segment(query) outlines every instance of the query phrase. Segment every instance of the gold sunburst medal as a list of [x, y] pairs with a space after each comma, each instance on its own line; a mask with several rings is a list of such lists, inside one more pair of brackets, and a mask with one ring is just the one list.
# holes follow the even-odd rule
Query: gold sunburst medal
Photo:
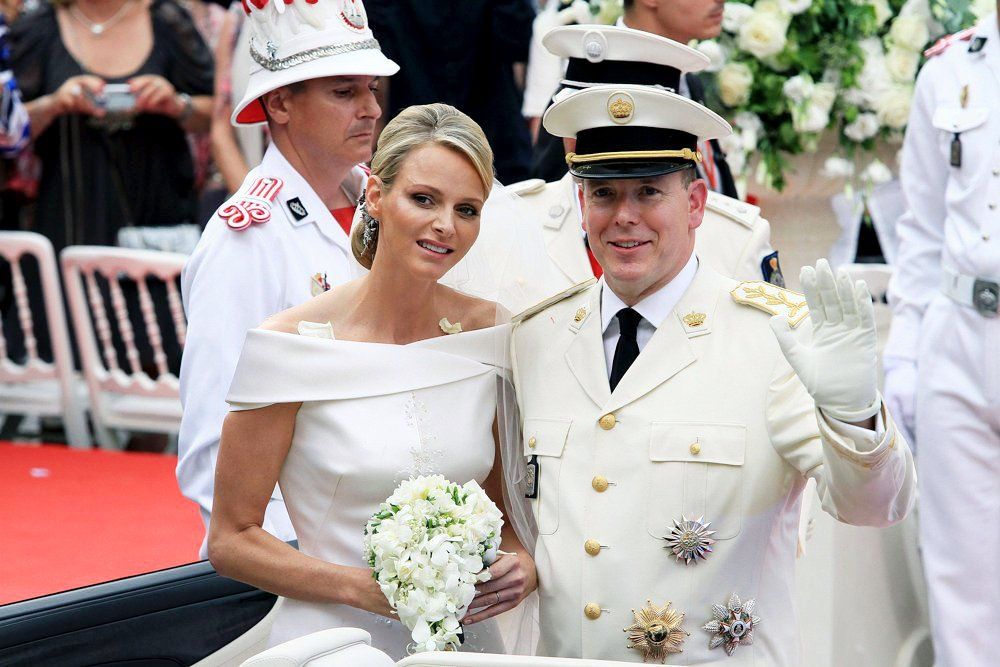
[[690, 634], [680, 627], [685, 615], [671, 608], [671, 601], [660, 607], [647, 600], [646, 605], [640, 611], [632, 610], [635, 620], [632, 625], [624, 629], [628, 634], [629, 643], [628, 648], [637, 650], [643, 655], [643, 662], [658, 661], [663, 664], [668, 654], [681, 652], [683, 641]]

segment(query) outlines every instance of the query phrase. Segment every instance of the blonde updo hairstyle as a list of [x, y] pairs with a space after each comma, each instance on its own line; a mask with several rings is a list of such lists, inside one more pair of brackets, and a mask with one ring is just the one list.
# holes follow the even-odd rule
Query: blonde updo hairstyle
[[[414, 150], [429, 144], [436, 144], [450, 149], [465, 157], [478, 173], [487, 197], [493, 185], [493, 152], [481, 127], [466, 114], [447, 104], [435, 103], [408, 107], [388, 123], [380, 135], [371, 164], [372, 174], [381, 180], [383, 192], [390, 190], [408, 155]], [[378, 231], [374, 234], [368, 247], [364, 244], [365, 218], [363, 214], [351, 233], [351, 244], [353, 255], [361, 265], [368, 269], [372, 266], [378, 244]]]

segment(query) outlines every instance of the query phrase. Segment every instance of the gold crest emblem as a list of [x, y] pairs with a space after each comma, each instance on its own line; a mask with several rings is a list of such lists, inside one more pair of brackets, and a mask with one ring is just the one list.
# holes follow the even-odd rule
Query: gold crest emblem
[[692, 311], [692, 312], [686, 315], [682, 318], [683, 322], [689, 327], [698, 327], [703, 325], [707, 319], [707, 315], [704, 313], [697, 313]]
[[587, 316], [587, 312], [586, 308], [580, 307], [576, 312], [573, 319], [575, 323], [579, 323], [583, 321]]
[[668, 654], [682, 652], [681, 646], [689, 633], [679, 627], [684, 619], [684, 614], [670, 608], [670, 601], [660, 608], [647, 599], [646, 606], [638, 611], [632, 610], [635, 620], [633, 624], [624, 630], [628, 633], [629, 643], [628, 648], [637, 650], [643, 655], [643, 663], [652, 660], [663, 664]]
[[623, 124], [627, 123], [633, 118], [635, 110], [635, 104], [633, 98], [628, 93], [618, 92], [611, 95], [608, 101], [608, 114], [615, 123]]

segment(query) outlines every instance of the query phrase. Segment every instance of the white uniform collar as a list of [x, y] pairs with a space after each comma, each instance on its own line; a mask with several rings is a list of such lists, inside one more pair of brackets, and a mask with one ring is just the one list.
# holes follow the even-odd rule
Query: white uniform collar
[[[693, 281], [698, 267], [698, 260], [693, 251], [688, 262], [675, 278], [658, 290], [644, 298], [632, 308], [654, 327], [658, 327], [672, 312]], [[611, 322], [619, 310], [628, 307], [607, 285], [603, 275], [600, 280], [602, 332], [606, 332]]]
[[[306, 181], [287, 160], [276, 144], [272, 143], [266, 151], [259, 168], [260, 175], [281, 179], [284, 182], [274, 205], [283, 207], [287, 218], [292, 226], [297, 227], [311, 223], [316, 224], [321, 233], [344, 247], [349, 247], [349, 239], [320, 198]], [[356, 197], [360, 194], [366, 180], [366, 173], [357, 165], [349, 172], [343, 186]], [[294, 213], [289, 206], [293, 199], [298, 201], [297, 209], [306, 212], [304, 216]]]

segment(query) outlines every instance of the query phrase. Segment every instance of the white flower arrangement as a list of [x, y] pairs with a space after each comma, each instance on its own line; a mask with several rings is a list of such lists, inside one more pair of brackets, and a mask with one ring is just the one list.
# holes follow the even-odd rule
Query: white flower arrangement
[[383, 593], [411, 633], [413, 652], [458, 649], [462, 640], [461, 621], [475, 595], [475, 585], [490, 578], [488, 567], [498, 557], [503, 521], [501, 512], [474, 479], [460, 486], [439, 475], [415, 477], [404, 481], [378, 509], [365, 527], [364, 554]]
[[[907, 124], [917, 74], [925, 47], [934, 39], [972, 25], [976, 19], [995, 7], [995, 0], [729, 0], [724, 7], [721, 36], [697, 47], [711, 58], [714, 78], [707, 82], [708, 104], [721, 103], [739, 135], [745, 132], [736, 119], [747, 112], [763, 122], [763, 127], [751, 133], [753, 145], [743, 135], [722, 143], [738, 181], [754, 154], [759, 158], [758, 173], [763, 183], [781, 190], [789, 165], [786, 156], [816, 149], [821, 134], [831, 128], [838, 132], [843, 159], [855, 162], [867, 153], [869, 161], [881, 142], [898, 143]], [[842, 167], [832, 172], [853, 178], [868, 171], [853, 167], [848, 175]], [[886, 174], [881, 163], [874, 170], [880, 179]]]

